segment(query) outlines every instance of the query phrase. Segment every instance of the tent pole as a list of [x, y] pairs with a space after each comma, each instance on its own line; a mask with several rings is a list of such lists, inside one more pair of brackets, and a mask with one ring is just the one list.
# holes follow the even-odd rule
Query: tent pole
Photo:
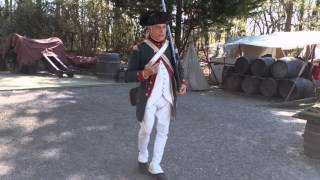
[[[291, 95], [294, 89], [294, 86], [298, 80], [301, 76], [304, 70], [308, 64], [308, 60], [310, 57], [311, 52], [308, 56], [306, 54], [304, 61], [304, 63], [300, 70], [298, 75], [294, 82], [294, 83], [291, 88], [285, 100], [285, 102], [287, 102]], [[315, 51], [315, 46], [312, 46], [312, 51]]]
[[239, 56], [242, 56], [242, 52], [243, 53], [241, 48], [241, 44], [239, 44]]
[[316, 48], [317, 45], [312, 45], [312, 49], [311, 54], [312, 54], [311, 59], [311, 65], [309, 70], [309, 74], [308, 74], [310, 79], [312, 80], [312, 74], [313, 64], [315, 56], [315, 52]]

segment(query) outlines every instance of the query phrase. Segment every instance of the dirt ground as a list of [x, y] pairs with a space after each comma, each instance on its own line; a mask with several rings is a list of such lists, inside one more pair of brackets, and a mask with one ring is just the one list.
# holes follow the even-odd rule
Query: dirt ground
[[[114, 83], [98, 87], [64, 88], [30, 90], [0, 91], [0, 180], [147, 180], [152, 178], [137, 171], [137, 135], [139, 126], [134, 116], [136, 110], [128, 103], [128, 91], [135, 84], [118, 84]], [[171, 180], [310, 180], [320, 180], [320, 161], [306, 157], [303, 152], [303, 135], [305, 121], [290, 117], [297, 110], [275, 109], [267, 106], [271, 101], [260, 97], [247, 97], [241, 94], [233, 94], [217, 89], [203, 92], [189, 92], [187, 96], [179, 98], [177, 120], [171, 123], [170, 132], [162, 165]]]

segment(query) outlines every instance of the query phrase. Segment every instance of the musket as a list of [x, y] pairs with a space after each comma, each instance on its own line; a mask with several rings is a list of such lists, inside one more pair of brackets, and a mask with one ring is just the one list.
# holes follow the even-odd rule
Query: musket
[[[178, 66], [179, 64], [179, 55], [178, 50], [175, 46], [174, 43], [172, 36], [171, 28], [169, 24], [167, 24], [167, 32], [168, 32], [167, 34], [169, 41], [172, 55], [174, 60], [175, 66], [174, 65], [175, 71], [175, 75], [177, 88], [179, 91], [180, 87], [180, 78]], [[165, 12], [167, 12], [166, 7], [165, 0], [162, 0], [162, 5], [164, 13]]]

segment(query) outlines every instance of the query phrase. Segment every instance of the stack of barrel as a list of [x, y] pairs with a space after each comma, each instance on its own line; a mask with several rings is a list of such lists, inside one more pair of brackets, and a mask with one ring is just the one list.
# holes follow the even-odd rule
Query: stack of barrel
[[223, 85], [225, 89], [232, 91], [242, 91], [246, 93], [251, 95], [256, 94], [261, 94], [267, 97], [274, 97], [279, 96], [285, 99], [293, 87], [289, 100], [292, 100], [304, 98], [311, 97], [315, 95], [315, 88], [313, 82], [305, 78], [299, 77], [298, 79], [298, 75], [303, 65], [303, 61], [297, 58], [289, 57], [284, 57], [277, 60], [269, 56], [263, 56], [256, 59], [252, 59], [244, 57], [237, 58], [234, 68], [234, 72], [226, 74]]

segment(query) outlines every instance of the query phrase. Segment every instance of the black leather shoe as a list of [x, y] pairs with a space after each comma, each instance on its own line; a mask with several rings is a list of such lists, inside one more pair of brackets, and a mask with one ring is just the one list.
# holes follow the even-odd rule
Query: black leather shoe
[[144, 163], [138, 162], [138, 169], [140, 173], [148, 173], [148, 163]]
[[166, 173], [160, 173], [158, 174], [153, 174], [153, 176], [154, 176], [156, 180], [168, 180], [168, 179], [165, 174]]

